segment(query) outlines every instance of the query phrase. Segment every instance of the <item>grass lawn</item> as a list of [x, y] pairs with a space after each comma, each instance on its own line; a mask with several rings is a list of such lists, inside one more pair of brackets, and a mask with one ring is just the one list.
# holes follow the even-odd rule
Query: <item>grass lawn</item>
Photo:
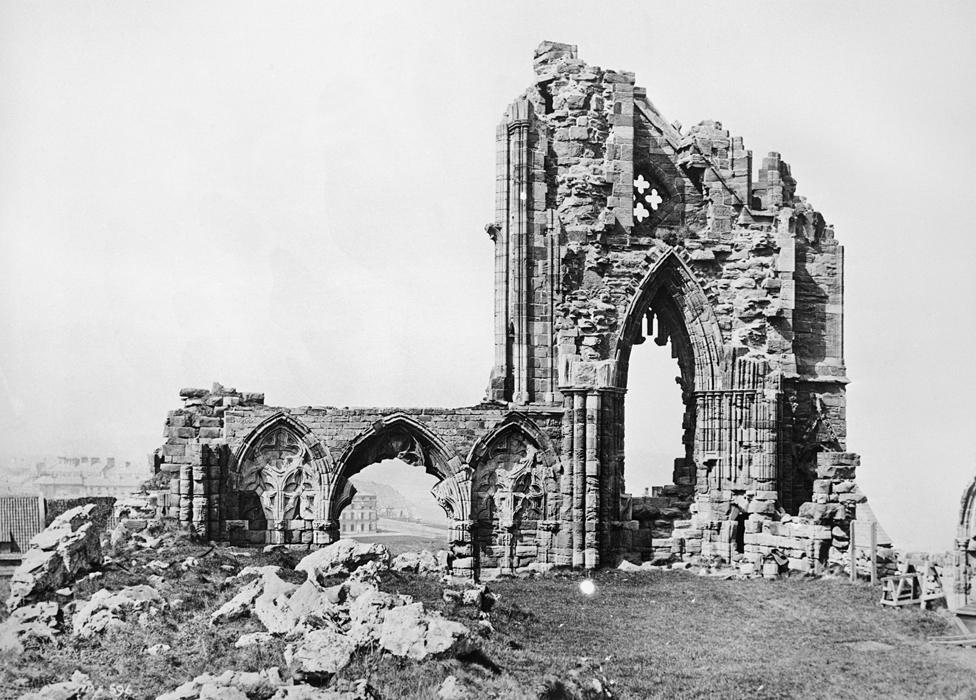
[[[367, 676], [384, 698], [433, 698], [446, 675], [455, 674], [474, 697], [535, 697], [547, 676], [565, 678], [585, 656], [590, 664], [585, 679], [599, 673], [612, 680], [616, 698], [701, 698], [976, 697], [976, 650], [939, 648], [925, 642], [930, 635], [954, 633], [944, 613], [879, 608], [877, 589], [836, 580], [739, 581], [695, 576], [687, 572], [606, 572], [595, 575], [596, 593], [589, 598], [578, 591], [579, 575], [559, 575], [527, 580], [509, 579], [489, 584], [501, 597], [491, 616], [494, 632], [475, 635], [480, 652], [464, 658], [416, 663], [373, 652], [359, 653], [341, 675], [351, 678]], [[270, 563], [293, 564], [298, 554], [244, 556], [240, 551], [214, 550], [186, 573], [172, 566], [159, 588], [167, 600], [182, 598], [185, 602], [144, 628], [132, 623], [124, 632], [85, 642], [67, 636], [59, 649], [43, 645], [16, 657], [0, 657], [0, 698], [14, 698], [31, 687], [67, 678], [76, 667], [90, 674], [95, 682], [128, 684], [133, 698], [151, 698], [204, 671], [217, 673], [228, 668], [254, 670], [283, 663], [281, 641], [259, 650], [236, 650], [232, 644], [242, 632], [260, 629], [255, 619], [215, 628], [207, 625], [207, 614], [234, 594], [237, 584], [223, 582], [230, 572], [220, 567]], [[442, 601], [440, 582], [411, 575], [387, 574], [381, 587], [410, 595], [477, 630], [477, 612]], [[127, 562], [128, 571], [117, 569], [75, 587], [80, 598], [102, 586], [113, 588], [145, 581], [141, 558], [177, 559], [208, 551], [184, 544], [179, 551], [140, 553]], [[149, 657], [143, 650], [155, 643], [168, 643], [173, 650]]]

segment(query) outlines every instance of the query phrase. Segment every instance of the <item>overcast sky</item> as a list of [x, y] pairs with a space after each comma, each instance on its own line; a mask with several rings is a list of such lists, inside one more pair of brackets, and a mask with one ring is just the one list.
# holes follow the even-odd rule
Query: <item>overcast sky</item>
[[217, 382], [265, 394], [277, 405], [468, 405], [482, 398], [492, 359], [492, 248], [482, 226], [493, 217], [494, 129], [507, 104], [532, 82], [532, 50], [542, 39], [578, 43], [581, 59], [603, 67], [632, 70], [665, 117], [688, 125], [717, 118], [760, 157], [775, 149], [791, 164], [800, 192], [823, 212], [846, 247], [846, 356], [849, 373], [849, 448], [864, 456], [858, 479], [891, 536], [904, 548], [949, 548], [961, 491], [976, 473], [973, 411], [976, 335], [971, 171], [976, 158], [974, 3], [575, 3], [380, 3], [0, 2], [0, 435], [4, 454], [73, 452], [141, 456], [159, 445], [165, 411], [179, 406], [178, 389]]

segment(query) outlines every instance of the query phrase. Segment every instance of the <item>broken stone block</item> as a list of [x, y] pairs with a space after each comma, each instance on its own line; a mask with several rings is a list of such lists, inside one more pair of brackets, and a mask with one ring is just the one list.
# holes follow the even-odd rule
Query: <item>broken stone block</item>
[[441, 655], [459, 651], [467, 644], [469, 632], [464, 625], [444, 618], [438, 613], [425, 611], [421, 602], [390, 609], [384, 615], [379, 638], [380, 646], [395, 655], [416, 660], [422, 660], [431, 656]]
[[10, 610], [56, 590], [73, 581], [81, 575], [101, 565], [102, 555], [99, 532], [91, 518], [96, 507], [93, 503], [73, 508], [60, 515], [46, 528], [32, 539], [30, 548], [10, 579], [10, 595], [6, 604]]
[[391, 558], [388, 550], [380, 543], [362, 543], [348, 539], [342, 539], [313, 552], [303, 558], [295, 568], [299, 571], [305, 571], [310, 577], [314, 577], [321, 582], [329, 577], [344, 574], [349, 574], [370, 562], [377, 562], [384, 567], [388, 566]]

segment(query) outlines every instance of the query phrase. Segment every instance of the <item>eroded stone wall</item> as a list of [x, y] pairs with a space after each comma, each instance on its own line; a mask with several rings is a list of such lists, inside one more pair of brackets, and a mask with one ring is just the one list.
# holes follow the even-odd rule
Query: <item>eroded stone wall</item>
[[[585, 64], [571, 45], [544, 42], [535, 53], [536, 82], [507, 108], [496, 132], [497, 155], [495, 220], [486, 227], [495, 251], [495, 355], [485, 404], [462, 409], [344, 409], [328, 407], [275, 408], [264, 405], [263, 396], [222, 389], [184, 391], [184, 408], [170, 413], [157, 467], [173, 476], [165, 511], [202, 534], [248, 542], [320, 544], [335, 538], [338, 514], [352, 496], [347, 478], [368, 464], [395, 456], [440, 478], [435, 494], [453, 520], [451, 543], [460, 570], [510, 570], [549, 564], [591, 568], [632, 559], [718, 558], [758, 569], [771, 558], [806, 571], [843, 556], [850, 522], [864, 498], [854, 480], [858, 456], [847, 451], [843, 346], [843, 250], [821, 214], [800, 196], [791, 169], [776, 151], [756, 163], [742, 141], [714, 119], [686, 128], [666, 120], [629, 73]], [[623, 421], [627, 394], [643, 389], [627, 382], [631, 349], [647, 340], [670, 345], [681, 372], [683, 453], [675, 456], [673, 481], [646, 498], [626, 494]]]

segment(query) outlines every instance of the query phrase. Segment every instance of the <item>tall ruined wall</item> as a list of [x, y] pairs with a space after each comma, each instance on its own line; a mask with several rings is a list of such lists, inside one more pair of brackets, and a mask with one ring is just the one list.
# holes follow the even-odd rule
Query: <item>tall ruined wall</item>
[[[846, 451], [845, 372], [843, 357], [843, 250], [820, 214], [798, 195], [790, 168], [776, 152], [755, 163], [751, 152], [716, 120], [686, 128], [667, 122], [629, 73], [602, 69], [579, 60], [574, 46], [545, 42], [535, 53], [536, 82], [506, 109], [497, 131], [495, 220], [486, 227], [494, 248], [494, 359], [485, 404], [461, 409], [344, 409], [329, 407], [272, 408], [261, 396], [222, 389], [183, 391], [184, 407], [170, 413], [156, 468], [172, 477], [164, 511], [201, 535], [253, 543], [322, 544], [338, 537], [338, 515], [354, 496], [349, 478], [369, 464], [395, 457], [438, 477], [434, 493], [452, 522], [450, 540], [458, 571], [469, 573], [554, 565], [592, 568], [631, 559], [719, 558], [752, 570], [774, 559], [805, 571], [844, 556], [849, 524], [864, 499], [853, 480], [859, 457]], [[672, 482], [643, 497], [627, 494], [624, 456], [626, 396], [643, 388], [628, 381], [630, 352], [648, 339], [670, 346], [679, 367], [683, 405], [683, 453], [675, 456]]]
[[629, 353], [647, 337], [670, 344], [680, 366], [684, 405], [685, 455], [676, 455], [673, 492], [692, 500], [691, 517], [651, 549], [733, 556], [736, 548], [759, 556], [770, 553], [757, 539], [785, 514], [800, 517], [799, 537], [821, 541], [800, 543], [792, 554], [839, 555], [846, 546], [842, 534], [862, 497], [852, 479], [858, 456], [846, 453], [845, 370], [843, 359], [843, 250], [820, 214], [798, 195], [790, 168], [776, 152], [754, 164], [751, 150], [714, 120], [685, 129], [666, 121], [629, 73], [602, 69], [579, 60], [575, 46], [544, 42], [535, 53], [536, 82], [508, 108], [498, 129], [496, 219], [487, 227], [495, 246], [496, 356], [488, 396], [515, 404], [564, 406], [564, 502], [573, 503], [559, 537], [573, 564], [591, 566], [648, 538], [634, 524], [625, 489], [622, 424], [626, 393], [642, 389], [628, 384]]

